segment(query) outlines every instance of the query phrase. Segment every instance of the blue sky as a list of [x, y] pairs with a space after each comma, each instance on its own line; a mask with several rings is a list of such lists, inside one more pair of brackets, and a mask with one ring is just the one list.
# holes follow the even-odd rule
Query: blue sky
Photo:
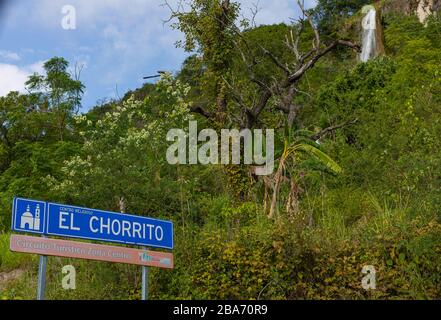
[[[25, 92], [24, 83], [29, 75], [35, 72], [42, 73], [42, 64], [53, 56], [62, 56], [71, 63], [72, 71], [75, 64], [83, 66], [81, 79], [87, 88], [83, 100], [83, 111], [87, 110], [100, 100], [122, 97], [128, 90], [138, 88], [144, 83], [143, 76], [155, 74], [159, 69], [174, 72], [178, 71], [187, 54], [181, 49], [175, 48], [175, 42], [181, 39], [182, 35], [163, 22], [169, 15], [169, 10], [162, 5], [163, 0], [8, 0], [4, 1], [0, 0], [0, 97], [12, 90]], [[300, 14], [295, 0], [240, 0], [243, 16], [250, 16], [250, 9], [257, 3], [260, 10], [256, 18], [257, 24], [270, 24], [284, 21], [288, 22]], [[76, 12], [76, 30], [63, 30], [61, 22], [64, 16], [61, 9], [66, 5], [72, 5]], [[312, 6], [316, 0], [306, 0], [306, 6]], [[171, 4], [177, 3], [171, 0]]]

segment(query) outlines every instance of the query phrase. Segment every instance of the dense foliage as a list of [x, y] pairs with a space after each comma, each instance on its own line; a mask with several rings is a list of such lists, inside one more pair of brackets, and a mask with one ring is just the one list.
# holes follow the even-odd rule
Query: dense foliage
[[[245, 42], [260, 61], [254, 73], [267, 83], [284, 74], [261, 48], [269, 49], [284, 64], [289, 63], [291, 53], [283, 44], [286, 36], [296, 32], [301, 25], [246, 26], [239, 36], [247, 41], [236, 46], [237, 34], [229, 20], [237, 18], [239, 7], [224, 11], [221, 1], [197, 0], [189, 14], [179, 15], [176, 27], [186, 33], [185, 48], [193, 52], [176, 76], [164, 75], [160, 81], [129, 93], [123, 100], [107, 103], [81, 115], [76, 111], [83, 88], [81, 82], [67, 73], [67, 61], [58, 57], [45, 64], [46, 75], [33, 75], [27, 83], [32, 93], [25, 95], [14, 92], [0, 99], [0, 232], [0, 271], [25, 270], [24, 276], [0, 289], [2, 298], [33, 298], [35, 293], [36, 258], [10, 253], [7, 248], [10, 225], [10, 205], [14, 195], [171, 219], [175, 224], [175, 270], [151, 270], [151, 299], [441, 299], [441, 170], [441, 24], [441, 17], [432, 16], [424, 28], [417, 17], [388, 12], [383, 19], [387, 55], [361, 64], [351, 52], [327, 55], [299, 82], [291, 102], [302, 107], [290, 126], [273, 98], [257, 124], [276, 129], [276, 174], [259, 180], [242, 166], [171, 166], [166, 161], [166, 133], [171, 128], [187, 128], [189, 119], [198, 119], [200, 129], [213, 124], [193, 108], [202, 103], [211, 112], [223, 113], [214, 123], [234, 126], [242, 111], [229, 84], [233, 82], [247, 105], [256, 99], [259, 87], [251, 81], [240, 52]], [[48, 299], [139, 299], [139, 267], [54, 258], [49, 258]], [[315, 9], [314, 18], [329, 40], [367, 1], [323, 1]], [[77, 268], [77, 291], [61, 290], [61, 267], [68, 262]], [[367, 291], [361, 287], [362, 267], [373, 265], [377, 272], [377, 290]], [[307, 25], [299, 46], [306, 49], [315, 35]], [[324, 129], [346, 123], [313, 140], [309, 139]]]

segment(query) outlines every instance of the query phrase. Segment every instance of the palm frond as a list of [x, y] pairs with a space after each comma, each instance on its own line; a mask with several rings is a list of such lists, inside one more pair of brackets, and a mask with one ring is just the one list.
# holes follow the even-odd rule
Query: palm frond
[[289, 147], [288, 151], [290, 154], [295, 152], [298, 151], [302, 151], [312, 155], [329, 169], [336, 173], [340, 173], [343, 171], [341, 167], [332, 159], [326, 154], [317, 148], [309, 144], [304, 143], [300, 143], [293, 146]]

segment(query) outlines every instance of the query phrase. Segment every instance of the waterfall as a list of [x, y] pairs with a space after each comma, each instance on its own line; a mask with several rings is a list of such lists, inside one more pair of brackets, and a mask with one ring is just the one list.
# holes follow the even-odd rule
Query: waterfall
[[365, 6], [362, 12], [366, 14], [362, 21], [362, 51], [360, 57], [361, 62], [366, 62], [377, 55], [376, 30], [376, 9], [372, 6]]
[[427, 27], [427, 19], [433, 12], [434, 5], [434, 1], [432, 0], [420, 0], [417, 10], [417, 14], [421, 23], [426, 25]]

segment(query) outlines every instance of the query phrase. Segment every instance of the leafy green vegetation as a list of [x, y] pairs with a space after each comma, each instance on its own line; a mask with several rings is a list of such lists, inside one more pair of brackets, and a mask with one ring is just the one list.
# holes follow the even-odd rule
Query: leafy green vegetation
[[[27, 84], [31, 92], [26, 95], [13, 92], [0, 100], [0, 273], [23, 268], [24, 276], [6, 284], [0, 295], [4, 299], [31, 299], [35, 296], [37, 257], [9, 253], [10, 209], [13, 197], [18, 196], [169, 219], [175, 223], [175, 270], [151, 269], [150, 298], [155, 299], [441, 299], [441, 156], [441, 17], [432, 15], [425, 28], [416, 17], [390, 11], [383, 16], [386, 55], [360, 64], [353, 46], [341, 48], [333, 47], [323, 55], [298, 79], [290, 83], [283, 66], [299, 72], [288, 43], [303, 28], [298, 44], [301, 51], [306, 52], [315, 38], [315, 32], [307, 20], [292, 25], [254, 26], [243, 20], [236, 28], [239, 7], [223, 8], [220, 1], [197, 0], [188, 14], [173, 13], [177, 20], [175, 27], [185, 33], [184, 48], [192, 52], [177, 75], [164, 75], [158, 83], [147, 85], [121, 99], [99, 106], [84, 114], [77, 113], [83, 87], [80, 81], [66, 72], [68, 64], [63, 58], [54, 58], [45, 64], [47, 76], [33, 75]], [[198, 120], [199, 129], [241, 127], [276, 129], [275, 174], [259, 178], [246, 166], [169, 165], [166, 160], [166, 134], [170, 128], [188, 128], [188, 120]], [[139, 267], [49, 257], [47, 299], [139, 299], [140, 271]], [[326, 39], [310, 55], [327, 47], [347, 23], [359, 22], [356, 14], [366, 1], [319, 1], [319, 6], [309, 13]], [[61, 268], [68, 263], [77, 268], [77, 291], [66, 291], [61, 288]], [[367, 291], [361, 287], [362, 269], [366, 264], [376, 267], [377, 290]], [[261, 98], [265, 100], [259, 113], [252, 111], [250, 106]], [[256, 66], [247, 65], [244, 57], [255, 57]]]

